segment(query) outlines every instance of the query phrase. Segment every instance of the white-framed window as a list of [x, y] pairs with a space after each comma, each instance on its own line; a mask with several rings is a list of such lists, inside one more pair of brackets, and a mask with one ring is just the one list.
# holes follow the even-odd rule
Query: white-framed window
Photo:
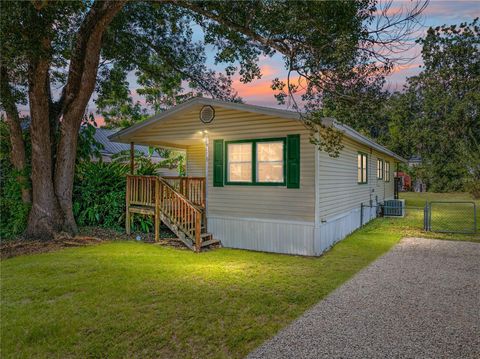
[[284, 163], [285, 165], [284, 157], [285, 143], [282, 139], [278, 141], [264, 142], [256, 142], [256, 181], [260, 183], [282, 183], [285, 181], [284, 174]]
[[384, 163], [383, 159], [377, 159], [377, 179], [383, 179], [384, 177]]
[[385, 166], [384, 180], [387, 182], [390, 182], [390, 162], [386, 161], [385, 162], [384, 164]]
[[360, 152], [358, 152], [357, 159], [357, 180], [358, 184], [364, 184], [368, 183], [368, 158], [367, 154]]
[[228, 143], [227, 146], [227, 182], [242, 182], [247, 183], [253, 181], [252, 174], [252, 148], [253, 142], [248, 142], [244, 143]]

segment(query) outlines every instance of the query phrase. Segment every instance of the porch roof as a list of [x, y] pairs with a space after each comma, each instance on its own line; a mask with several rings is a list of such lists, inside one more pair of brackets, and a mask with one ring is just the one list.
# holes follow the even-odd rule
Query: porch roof
[[[274, 116], [295, 121], [300, 121], [303, 115], [296, 111], [285, 110], [246, 104], [223, 101], [201, 97], [196, 97], [159, 114], [154, 115], [145, 121], [124, 129], [108, 137], [111, 141], [123, 143], [130, 143], [135, 136], [146, 131], [149, 127], [160, 124], [173, 116], [178, 116], [184, 113], [206, 105], [221, 107], [226, 109], [250, 112], [270, 116]], [[380, 152], [388, 155], [400, 162], [408, 162], [406, 160], [392, 151], [361, 134], [349, 126], [341, 123], [333, 118], [325, 118], [321, 121], [327, 126], [331, 126], [344, 133], [345, 136], [365, 145]], [[165, 142], [157, 144], [166, 147], [173, 147], [182, 148], [189, 144], [189, 140], [183, 139], [179, 139], [171, 143]], [[137, 140], [135, 143], [151, 145], [150, 143], [142, 143]], [[196, 140], [201, 141], [200, 135]]]

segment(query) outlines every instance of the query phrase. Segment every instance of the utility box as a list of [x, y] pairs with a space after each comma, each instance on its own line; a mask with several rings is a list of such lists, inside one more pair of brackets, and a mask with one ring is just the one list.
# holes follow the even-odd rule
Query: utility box
[[393, 200], [386, 200], [383, 205], [383, 213], [384, 217], [404, 217], [405, 215], [405, 200], [403, 199], [395, 199]]

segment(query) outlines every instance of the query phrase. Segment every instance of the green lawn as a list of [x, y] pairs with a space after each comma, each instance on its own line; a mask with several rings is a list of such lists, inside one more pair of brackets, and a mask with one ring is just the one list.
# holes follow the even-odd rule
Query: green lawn
[[54, 358], [77, 357], [208, 358], [241, 357], [270, 337], [361, 269], [387, 251], [405, 235], [429, 235], [416, 228], [417, 219], [410, 212], [405, 219], [378, 219], [360, 229], [318, 259], [226, 249], [222, 249], [196, 254], [189, 251], [140, 243], [120, 241], [94, 246], [67, 249], [50, 253], [18, 257], [1, 261], [1, 356], [5, 358], [16, 357]]
[[44, 254], [12, 258], [1, 261], [2, 285], [1, 297], [2, 301], [1, 353], [3, 358], [14, 357], [124, 357], [207, 358], [230, 357], [241, 358], [376, 258], [390, 249], [400, 238], [399, 234], [383, 234], [381, 222], [376, 222], [367, 226], [336, 246], [322, 258], [310, 258], [223, 249], [196, 254], [189, 251], [132, 242], [117, 242], [89, 247], [75, 248]]
[[[480, 200], [473, 201], [469, 194], [465, 193], [418, 193], [409, 192], [405, 193], [400, 193], [400, 198], [405, 198], [407, 209], [406, 211], [407, 215], [404, 219], [380, 219], [389, 223], [389, 231], [396, 231], [402, 233], [403, 236], [414, 236], [431, 238], [480, 242]], [[466, 201], [475, 202], [477, 209], [477, 234], [468, 234], [427, 232], [423, 231], [423, 208], [426, 201]], [[438, 204], [433, 206], [432, 217], [432, 229], [452, 229], [473, 228], [472, 206], [463, 204]]]

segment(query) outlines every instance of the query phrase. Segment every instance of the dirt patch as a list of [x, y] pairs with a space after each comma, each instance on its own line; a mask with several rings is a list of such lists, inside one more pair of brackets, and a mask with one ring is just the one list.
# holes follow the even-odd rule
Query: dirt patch
[[154, 242], [154, 233], [133, 233], [129, 236], [123, 232], [119, 232], [112, 229], [97, 227], [85, 227], [80, 229], [80, 234], [73, 238], [67, 235], [59, 235], [54, 239], [47, 241], [37, 241], [27, 240], [20, 237], [14, 240], [4, 241], [0, 244], [0, 258], [4, 259], [21, 255], [25, 255], [50, 252], [69, 247], [80, 247], [84, 246], [97, 245], [102, 243], [120, 240], [133, 240], [148, 243], [155, 243], [157, 245], [166, 246], [182, 249], [188, 249], [175, 236], [168, 228], [161, 228], [160, 241], [156, 243]]
[[49, 252], [64, 248], [94, 245], [103, 242], [101, 239], [92, 237], [82, 236], [73, 237], [63, 236], [65, 237], [59, 236], [57, 238], [47, 241], [34, 241], [21, 238], [15, 240], [2, 242], [0, 246], [0, 258], [4, 259], [16, 256]]

